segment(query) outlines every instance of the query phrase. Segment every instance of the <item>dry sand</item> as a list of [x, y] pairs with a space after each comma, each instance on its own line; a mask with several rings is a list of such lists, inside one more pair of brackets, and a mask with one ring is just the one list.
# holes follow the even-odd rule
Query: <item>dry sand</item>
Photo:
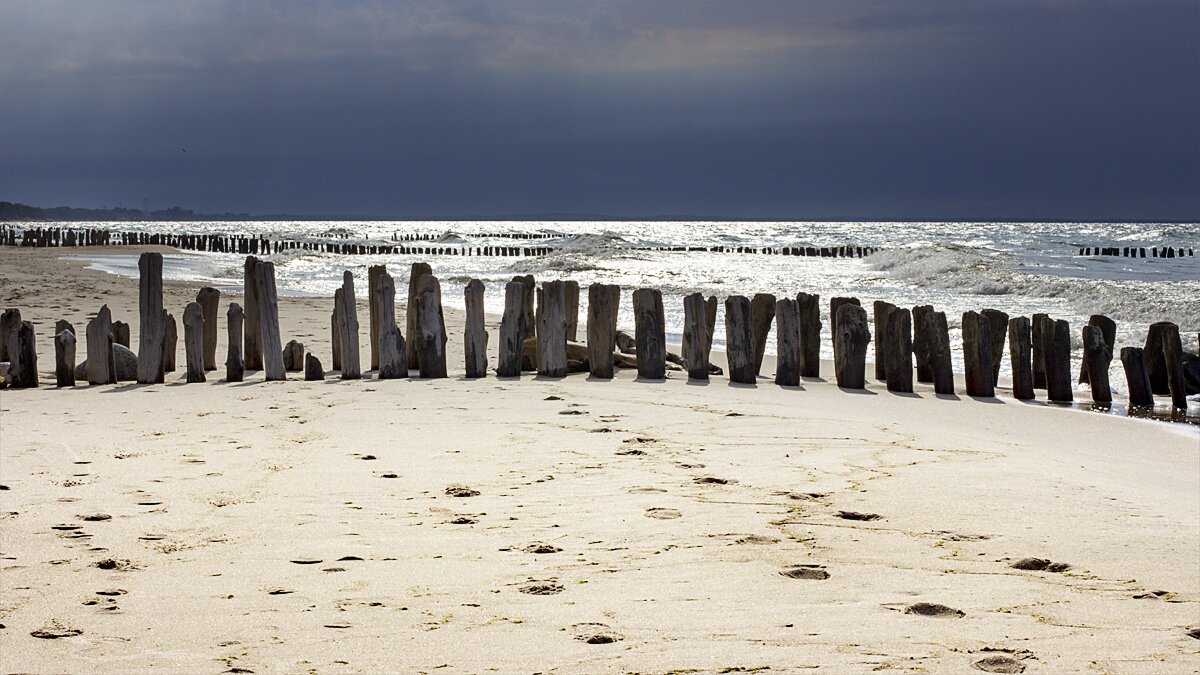
[[[461, 380], [461, 315], [448, 310], [450, 379], [263, 383], [258, 372], [243, 383], [182, 384], [182, 368], [163, 385], [53, 388], [52, 321], [67, 317], [79, 330], [103, 301], [137, 333], [137, 283], [58, 261], [61, 251], [6, 249], [0, 253], [0, 303], [36, 322], [42, 388], [0, 393], [0, 670], [7, 672], [766, 672], [969, 671], [973, 663], [996, 672], [1196, 672], [1199, 668], [1200, 568], [1200, 439], [1191, 428], [996, 399], [889, 394], [876, 383], [860, 394], [841, 391], [827, 377], [792, 388], [730, 385], [723, 377], [698, 386], [676, 372], [664, 383], [636, 382], [630, 370], [608, 383], [586, 377]], [[280, 309], [283, 335], [315, 348], [327, 367], [330, 300], [283, 298]], [[166, 306], [178, 316], [197, 288], [168, 282]], [[1070, 565], [1065, 571], [1016, 570], [1011, 563], [1030, 556]], [[957, 611], [948, 617], [905, 612], [916, 603], [937, 603]], [[217, 361], [225, 359], [223, 318]]]

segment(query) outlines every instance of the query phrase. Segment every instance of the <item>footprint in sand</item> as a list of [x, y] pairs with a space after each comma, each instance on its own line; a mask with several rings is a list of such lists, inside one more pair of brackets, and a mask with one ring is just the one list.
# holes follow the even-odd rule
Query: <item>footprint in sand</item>
[[523, 549], [527, 552], [537, 554], [547, 554], [561, 552], [561, 548], [547, 543], [539, 542], [535, 542], [528, 545]]
[[79, 636], [84, 632], [80, 629], [70, 628], [65, 626], [57, 620], [52, 620], [40, 629], [35, 630], [30, 633], [33, 637], [43, 639], [55, 639]]
[[103, 513], [97, 513], [93, 514], [76, 515], [78, 519], [85, 521], [92, 522], [106, 521], [112, 519], [111, 515]]
[[541, 581], [531, 580], [529, 583], [518, 588], [519, 592], [532, 595], [553, 595], [561, 593], [564, 589], [562, 585], [554, 581]]
[[457, 516], [449, 521], [450, 524], [459, 525], [464, 525], [475, 524], [479, 521], [475, 518], [467, 516]]
[[1148, 600], [1168, 599], [1174, 596], [1174, 594], [1168, 591], [1162, 590], [1156, 590], [1137, 594], [1133, 596], [1133, 599]]
[[940, 604], [923, 602], [919, 602], [908, 606], [904, 609], [904, 614], [911, 614], [920, 616], [935, 617], [948, 617], [957, 618], [965, 616], [965, 612]]
[[750, 534], [736, 539], [734, 543], [739, 544], [766, 545], [778, 543], [780, 539], [768, 536], [754, 534]]
[[126, 559], [104, 559], [93, 564], [93, 566], [103, 570], [130, 571], [140, 569], [130, 561]]
[[446, 496], [465, 498], [479, 496], [480, 492], [467, 486], [455, 484], [448, 486], [445, 490]]
[[821, 565], [805, 564], [796, 565], [780, 571], [780, 574], [786, 577], [794, 579], [813, 580], [824, 580], [830, 578], [830, 574]]
[[1070, 564], [1054, 562], [1046, 559], [1032, 558], [1024, 558], [1011, 564], [1010, 567], [1021, 570], [1032, 571], [1043, 571], [1055, 573], [1064, 572], [1072, 568]]
[[870, 521], [879, 520], [883, 518], [880, 514], [849, 511], [842, 510], [837, 512], [836, 517], [847, 520], [860, 521]]
[[607, 624], [586, 622], [574, 624], [571, 627], [576, 639], [584, 642], [588, 644], [609, 644], [622, 640], [624, 637], [612, 630]]
[[1016, 674], [1023, 673], [1027, 667], [1020, 660], [1033, 658], [1032, 653], [1026, 650], [1016, 650], [993, 648], [985, 648], [971, 652], [975, 654], [988, 654], [983, 658], [972, 663], [972, 667], [981, 671], [993, 673]]
[[736, 480], [709, 476], [704, 477], [699, 477], [694, 479], [694, 482], [699, 484], [726, 485], [736, 483]]
[[1194, 639], [1200, 640], [1200, 627], [1195, 627], [1197, 628], [1192, 628], [1187, 631], [1186, 635]]
[[676, 519], [681, 517], [682, 513], [675, 509], [659, 507], [653, 507], [646, 510], [644, 514], [647, 517], [658, 519]]
[[668, 492], [664, 489], [655, 487], [635, 487], [629, 489], [627, 492], [631, 494], [655, 494]]
[[320, 559], [294, 559], [290, 561], [294, 564], [303, 565], [309, 565], [318, 564], [324, 561]]
[[646, 455], [645, 451], [635, 448], [631, 448], [629, 449], [621, 450], [616, 452], [615, 454], [621, 456], [637, 456]]

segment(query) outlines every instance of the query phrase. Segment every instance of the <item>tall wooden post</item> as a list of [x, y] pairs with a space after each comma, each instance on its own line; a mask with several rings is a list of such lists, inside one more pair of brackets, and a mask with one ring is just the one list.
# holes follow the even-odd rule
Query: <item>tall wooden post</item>
[[86, 364], [86, 371], [89, 384], [105, 384], [116, 383], [115, 358], [113, 351], [114, 342], [111, 327], [111, 313], [107, 306], [103, 304], [96, 317], [88, 322], [86, 329], [87, 355]]
[[980, 313], [989, 323], [990, 350], [993, 387], [998, 382], [1003, 356], [1009, 316], [1005, 312], [994, 309], [985, 309]]
[[830, 301], [830, 315], [831, 335], [835, 335], [837, 330], [837, 313], [839, 308], [845, 304], [852, 304], [857, 306], [861, 305], [859, 299], [852, 297], [833, 297]]
[[417, 334], [418, 326], [417, 298], [419, 282], [421, 277], [432, 274], [431, 267], [426, 263], [417, 262], [412, 264], [410, 272], [406, 310], [406, 329], [405, 333], [408, 367], [410, 371], [419, 369], [418, 352], [418, 338]]
[[[1113, 320], [1103, 315], [1092, 315], [1089, 319], [1088, 325], [1099, 327], [1108, 350], [1101, 354], [1107, 368], [1114, 356], [1116, 331], [1116, 325]], [[1081, 365], [1078, 383], [1084, 384], [1089, 382], [1088, 377], [1089, 367], [1088, 362], [1089, 356], [1085, 349]]]
[[931, 349], [931, 336], [926, 329], [928, 324], [924, 316], [935, 311], [931, 305], [920, 305], [912, 308], [913, 340], [914, 353], [916, 364], [916, 380], [920, 383], [933, 383], [932, 369], [929, 364], [929, 356]]
[[217, 342], [218, 326], [217, 318], [220, 293], [217, 289], [207, 286], [200, 289], [195, 301], [200, 304], [204, 315], [203, 358], [204, 367], [206, 371], [216, 370], [216, 363], [215, 358]]
[[165, 372], [163, 361], [163, 342], [166, 336], [166, 327], [163, 322], [164, 316], [162, 283], [162, 255], [158, 253], [144, 252], [139, 256], [139, 340], [137, 382], [147, 384], [164, 382]]
[[633, 300], [635, 319], [635, 335], [638, 375], [640, 379], [657, 380], [665, 378], [665, 366], [666, 344], [664, 310], [660, 291], [656, 289], [642, 288], [633, 292]]
[[277, 295], [274, 266], [271, 262], [259, 261], [255, 266], [260, 335], [258, 346], [261, 351], [261, 358], [266, 381], [286, 380], [286, 372], [283, 362], [281, 338], [279, 324]]
[[185, 360], [186, 370], [186, 382], [191, 383], [201, 383], [206, 381], [203, 360], [203, 346], [204, 316], [203, 310], [200, 304], [196, 302], [191, 302], [186, 306], [183, 319], [184, 327]]
[[1013, 373], [1013, 381], [1012, 390], [1014, 398], [1018, 400], [1032, 400], [1034, 396], [1030, 318], [1023, 316], [1019, 316], [1009, 319], [1008, 334], [1010, 357]]
[[1184, 372], [1182, 362], [1182, 346], [1180, 333], [1177, 324], [1169, 323], [1162, 334], [1163, 352], [1169, 390], [1173, 407], [1179, 410], [1186, 411], [1188, 407], [1186, 396]]
[[1099, 326], [1088, 325], [1082, 328], [1082, 336], [1085, 366], [1088, 371], [1088, 379], [1091, 386], [1091, 396], [1094, 403], [1110, 403], [1112, 399], [1108, 374], [1108, 364], [1111, 357], [1106, 353], [1108, 349], [1102, 330]]
[[1073, 400], [1072, 383], [1070, 372], [1070, 344], [1069, 323], [1064, 320], [1056, 320], [1048, 337], [1045, 354], [1048, 400], [1058, 402], [1069, 402]]
[[565, 324], [566, 340], [572, 342], [577, 341], [579, 311], [580, 289], [578, 281], [570, 280], [564, 281], [565, 305]]
[[952, 365], [948, 329], [948, 323], [944, 312], [933, 311], [926, 314], [926, 327], [929, 337], [929, 363], [936, 395], [953, 395], [955, 391], [955, 383]]
[[1031, 331], [1033, 376], [1035, 389], [1047, 389], [1047, 383], [1045, 353], [1049, 337], [1053, 330], [1053, 322], [1047, 314], [1041, 313], [1035, 313], [1032, 317]]
[[968, 396], [983, 397], [994, 397], [994, 377], [992, 376], [990, 322], [987, 318], [974, 311], [967, 311], [962, 316], [962, 332], [966, 387]]
[[[386, 265], [373, 265], [368, 267], [368, 297], [369, 319], [370, 363], [370, 369], [379, 371], [380, 367], [380, 341], [384, 327], [382, 327], [379, 313], [381, 306], [378, 297], [378, 282], [381, 276], [386, 273]], [[394, 300], [392, 309], [394, 322]], [[393, 283], [393, 296], [394, 294], [394, 281]]]
[[486, 376], [487, 364], [487, 348], [488, 334], [486, 330], [484, 305], [485, 289], [483, 282], [477, 279], [472, 279], [463, 290], [466, 310], [464, 338], [465, 373], [467, 378], [479, 378]]
[[754, 366], [754, 338], [751, 322], [751, 301], [744, 296], [734, 295], [726, 298], [725, 304], [726, 351], [730, 381], [735, 383], [754, 384], [756, 377]]
[[555, 280], [542, 283], [542, 306], [538, 306], [539, 320], [537, 332], [537, 362], [539, 375], [549, 377], [564, 377], [567, 373], [565, 308], [566, 301], [565, 282]]
[[707, 380], [709, 373], [709, 362], [707, 345], [711, 344], [711, 340], [707, 334], [707, 314], [704, 297], [699, 293], [692, 293], [683, 299], [685, 313], [684, 328], [684, 358], [687, 364], [689, 379]]
[[1153, 394], [1158, 395], [1170, 395], [1170, 389], [1168, 378], [1168, 371], [1163, 348], [1165, 337], [1172, 323], [1168, 322], [1157, 322], [1149, 326], [1147, 337], [1144, 349], [1144, 356]]
[[777, 359], [775, 383], [782, 386], [798, 386], [800, 377], [800, 358], [801, 352], [800, 343], [799, 304], [795, 299], [783, 298], [776, 302], [775, 315], [777, 346]]
[[168, 313], [164, 308], [163, 313], [164, 334], [162, 362], [164, 372], [174, 372], [177, 366], [176, 361], [177, 352], [178, 332], [177, 322], [173, 314]]
[[361, 379], [361, 361], [358, 332], [359, 328], [357, 313], [356, 298], [352, 273], [347, 269], [343, 275], [343, 280], [341, 302], [338, 312], [339, 316], [339, 332], [341, 344], [341, 379]]
[[887, 379], [886, 360], [887, 347], [889, 343], [888, 330], [888, 314], [897, 306], [885, 301], [877, 300], [873, 302], [874, 338], [874, 376], [876, 380], [884, 381]]
[[228, 341], [226, 365], [226, 382], [243, 382], [245, 366], [244, 359], [242, 354], [244, 314], [242, 307], [237, 303], [230, 303], [227, 310], [227, 335]]
[[801, 292], [797, 296], [798, 319], [800, 347], [800, 376], [806, 378], [820, 378], [820, 340], [822, 323], [820, 317], [820, 295]]
[[38, 386], [37, 357], [33, 324], [28, 321], [21, 321], [9, 344], [10, 370], [12, 377], [12, 387], [17, 388], [34, 388]]
[[763, 293], [756, 293], [750, 301], [750, 324], [754, 350], [754, 371], [756, 375], [760, 373], [765, 354], [765, 350], [771, 327], [776, 311], [776, 298], [773, 294]]
[[244, 307], [245, 319], [244, 342], [244, 361], [246, 370], [256, 371], [263, 369], [263, 358], [262, 333], [260, 325], [261, 311], [259, 305], [259, 298], [257, 266], [259, 261], [254, 255], [246, 257], [244, 264]]
[[505, 304], [500, 327], [500, 340], [496, 372], [498, 377], [519, 377], [521, 373], [521, 363], [523, 352], [523, 343], [526, 289], [525, 284], [520, 281], [512, 281], [505, 285]]
[[908, 393], [913, 392], [913, 365], [911, 327], [911, 314], [907, 308], [893, 307], [885, 319], [887, 343], [885, 353], [885, 372], [888, 391]]
[[75, 369], [76, 337], [71, 331], [64, 330], [55, 336], [54, 342], [56, 357], [56, 387], [75, 386]]
[[447, 338], [441, 302], [440, 283], [435, 276], [429, 274], [421, 277], [418, 285], [417, 308], [418, 363], [420, 378], [447, 378], [447, 371], [445, 347]]
[[[614, 373], [613, 354], [616, 347], [616, 327], [620, 296], [620, 286], [595, 283], [590, 285], [588, 291], [587, 340], [587, 352], [590, 375], [599, 379], [611, 379]], [[638, 353], [639, 361], [642, 355]]]
[[1123, 347], [1120, 352], [1120, 356], [1127, 379], [1129, 404], [1131, 408], [1154, 408], [1154, 401], [1143, 349], [1132, 347]]
[[865, 389], [865, 362], [868, 345], [871, 337], [867, 322], [866, 312], [859, 304], [847, 301], [838, 303], [832, 324], [838, 327], [833, 335], [834, 349], [835, 373], [838, 385], [843, 388], [858, 389]]

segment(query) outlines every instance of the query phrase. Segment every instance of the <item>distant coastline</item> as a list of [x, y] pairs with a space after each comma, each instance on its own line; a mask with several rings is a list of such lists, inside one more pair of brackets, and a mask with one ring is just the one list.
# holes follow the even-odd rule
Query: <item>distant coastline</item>
[[852, 222], [903, 222], [1094, 223], [1139, 223], [1194, 224], [1200, 221], [1187, 220], [1137, 219], [1091, 219], [1051, 217], [1032, 218], [979, 217], [973, 218], [951, 217], [886, 217], [861, 215], [840, 217], [741, 217], [686, 214], [667, 214], [628, 216], [571, 212], [476, 214], [452, 215], [436, 214], [393, 216], [374, 214], [336, 214], [320, 215], [224, 213], [198, 213], [178, 206], [152, 211], [122, 207], [95, 209], [63, 206], [40, 207], [0, 200], [0, 222], [14, 223], [65, 222], [138, 222], [271, 221], [275, 222], [294, 221], [302, 222], [319, 221], [340, 222], [373, 221], [414, 222], [431, 221], [466, 222], [484, 221], [503, 222], [519, 221], [548, 222]]

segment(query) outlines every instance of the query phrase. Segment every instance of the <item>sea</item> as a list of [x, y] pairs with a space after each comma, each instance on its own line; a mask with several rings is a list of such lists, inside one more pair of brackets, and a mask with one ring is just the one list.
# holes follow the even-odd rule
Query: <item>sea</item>
[[[343, 255], [295, 249], [266, 257], [275, 263], [280, 295], [332, 297], [346, 269], [355, 275], [357, 288], [365, 295], [367, 266], [385, 263], [402, 288], [411, 262], [427, 261], [442, 282], [444, 306], [464, 307], [462, 288], [473, 278], [486, 283], [486, 312], [502, 312], [504, 285], [516, 275], [532, 274], [538, 280], [575, 280], [581, 285], [581, 315], [585, 310], [587, 284], [618, 284], [624, 293], [618, 328], [633, 332], [632, 291], [646, 286], [662, 291], [669, 342], [681, 341], [684, 295], [696, 292], [719, 297], [765, 293], [792, 298], [799, 292], [820, 294], [823, 310], [822, 357], [832, 359], [827, 300], [835, 296], [859, 297], [871, 318], [871, 301], [885, 300], [902, 307], [929, 304], [945, 312], [950, 326], [955, 371], [963, 372], [960, 325], [963, 312], [993, 307], [1014, 316], [1042, 312], [1070, 322], [1075, 372], [1082, 352], [1081, 330], [1092, 314], [1105, 314], [1117, 323], [1117, 346], [1143, 346], [1149, 324], [1167, 320], [1179, 324], [1186, 350], [1195, 351], [1200, 330], [1200, 255], [1169, 258], [1080, 255], [1082, 247], [1184, 248], [1200, 253], [1200, 223], [855, 222], [540, 221], [262, 221], [168, 222], [120, 223], [120, 229], [149, 232], [251, 234], [300, 240], [384, 243], [419, 234], [446, 246], [533, 245], [551, 248], [548, 255], [524, 257], [382, 255]], [[215, 253], [166, 255], [164, 277], [241, 291], [243, 255]], [[879, 249], [868, 257], [840, 258], [701, 251], [651, 250], [673, 247], [734, 248], [831, 247], [848, 245]], [[127, 276], [137, 276], [136, 258], [107, 255], [103, 248], [79, 251], [94, 267]], [[1115, 393], [1124, 392], [1125, 380], [1119, 359], [1113, 359], [1111, 377]], [[715, 349], [723, 348], [723, 312], [719, 303]], [[513, 233], [539, 235], [536, 241], [522, 241], [500, 236]], [[113, 223], [93, 223], [94, 227], [114, 227]], [[1005, 358], [1002, 378], [1010, 372]]]

